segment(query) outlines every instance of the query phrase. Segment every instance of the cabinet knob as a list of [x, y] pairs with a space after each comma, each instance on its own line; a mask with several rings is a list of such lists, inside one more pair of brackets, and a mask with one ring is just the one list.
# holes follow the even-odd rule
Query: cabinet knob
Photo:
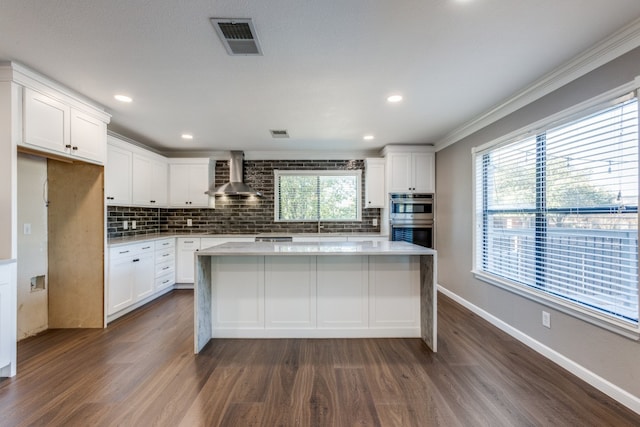
[[66, 144], [65, 147], [65, 148], [70, 149], [72, 146], [70, 144]]
[[73, 146], [72, 149], [73, 150], [75, 151], [79, 149], [78, 148], [77, 146]]

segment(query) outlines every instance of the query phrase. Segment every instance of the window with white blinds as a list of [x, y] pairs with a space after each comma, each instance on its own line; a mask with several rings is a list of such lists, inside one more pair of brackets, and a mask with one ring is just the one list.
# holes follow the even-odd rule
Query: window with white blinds
[[581, 312], [638, 327], [638, 101], [634, 94], [625, 99], [565, 124], [535, 132], [530, 136], [475, 152], [475, 271], [515, 287], [521, 287], [567, 306], [574, 306]]
[[347, 171], [275, 171], [275, 221], [359, 221], [361, 217], [360, 201], [361, 197], [361, 170], [351, 170]]

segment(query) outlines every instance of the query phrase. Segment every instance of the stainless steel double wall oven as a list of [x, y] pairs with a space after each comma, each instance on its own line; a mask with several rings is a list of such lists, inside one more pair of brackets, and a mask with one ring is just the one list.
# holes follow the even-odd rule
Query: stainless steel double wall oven
[[390, 193], [389, 213], [390, 225], [390, 239], [394, 241], [405, 241], [430, 248], [434, 248], [435, 239], [434, 232], [434, 194], [420, 194]]

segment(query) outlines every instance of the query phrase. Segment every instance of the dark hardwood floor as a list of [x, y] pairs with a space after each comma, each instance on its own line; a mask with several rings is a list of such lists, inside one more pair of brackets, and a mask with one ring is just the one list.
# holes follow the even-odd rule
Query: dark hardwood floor
[[390, 426], [640, 426], [640, 417], [441, 295], [439, 301], [439, 352], [434, 354], [418, 339], [352, 339], [214, 340], [197, 356], [193, 354], [192, 292], [176, 291], [111, 324], [107, 330], [53, 330], [18, 343], [18, 377], [0, 381], [0, 426], [252, 426], [346, 426], [361, 425]]

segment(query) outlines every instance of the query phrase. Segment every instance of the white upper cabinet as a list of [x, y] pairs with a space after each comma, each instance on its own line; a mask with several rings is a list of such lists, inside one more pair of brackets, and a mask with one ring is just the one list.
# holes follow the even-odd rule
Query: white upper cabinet
[[71, 108], [70, 119], [70, 152], [67, 147], [67, 152], [75, 156], [85, 159], [98, 161], [104, 163], [106, 144], [106, 124], [100, 120], [82, 112]]
[[199, 158], [195, 159], [171, 159], [169, 165], [169, 207], [184, 207], [188, 208], [205, 207], [209, 207], [209, 196], [204, 193], [209, 187], [209, 161], [205, 158]]
[[388, 146], [383, 149], [386, 159], [387, 192], [391, 193], [435, 193], [435, 155], [432, 147], [428, 146], [398, 146]]
[[23, 140], [24, 144], [30, 145], [58, 152], [64, 152], [71, 147], [69, 142], [70, 112], [70, 107], [61, 102], [31, 89], [25, 88], [24, 93], [24, 133]]
[[73, 101], [61, 92], [57, 98], [25, 86], [23, 96], [23, 139], [20, 145], [39, 151], [69, 158], [74, 158], [99, 164], [103, 164], [105, 160], [106, 142], [106, 125], [109, 120], [107, 115], [103, 111], [77, 108], [72, 105], [83, 105]]
[[107, 162], [105, 168], [105, 194], [107, 205], [130, 205], [132, 200], [131, 176], [132, 170], [132, 152], [111, 143], [107, 145]]
[[107, 163], [105, 169], [105, 193], [108, 205], [116, 205], [158, 207], [166, 207], [168, 200], [168, 165], [165, 157], [129, 143], [109, 134], [107, 149]]
[[365, 161], [365, 201], [364, 208], [383, 208], [385, 205], [386, 194], [385, 189], [385, 159], [381, 158], [367, 158]]
[[167, 203], [168, 168], [167, 163], [161, 159], [135, 153], [133, 157], [132, 205], [158, 207], [166, 207]]

